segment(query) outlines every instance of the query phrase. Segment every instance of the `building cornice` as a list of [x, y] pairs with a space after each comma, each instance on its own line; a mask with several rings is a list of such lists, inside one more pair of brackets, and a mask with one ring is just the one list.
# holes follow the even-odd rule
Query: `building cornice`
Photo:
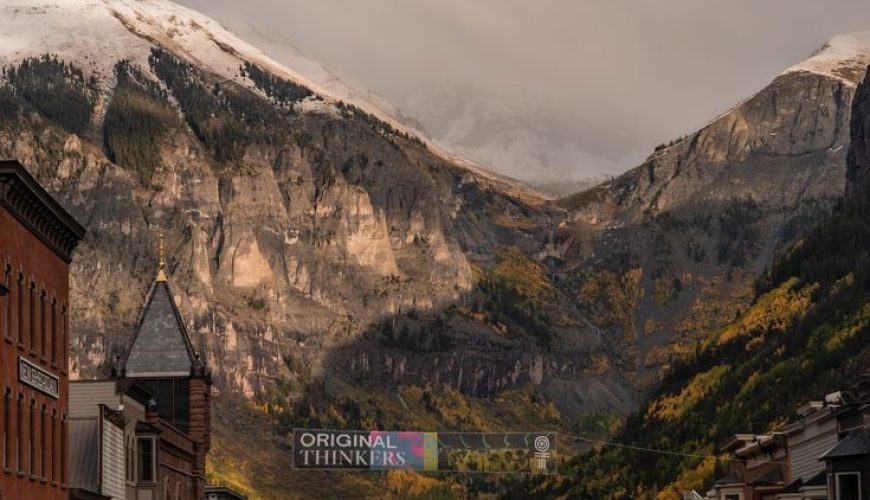
[[85, 229], [48, 193], [40, 185], [24, 168], [17, 160], [0, 160], [0, 204], [67, 263], [71, 262], [74, 249], [85, 234]]

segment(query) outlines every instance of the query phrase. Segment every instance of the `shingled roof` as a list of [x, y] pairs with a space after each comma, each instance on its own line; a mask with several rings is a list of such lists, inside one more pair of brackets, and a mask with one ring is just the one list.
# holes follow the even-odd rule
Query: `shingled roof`
[[837, 444], [836, 446], [823, 455], [820, 459], [823, 460], [844, 458], [848, 458], [856, 456], [870, 455], [870, 431], [857, 431], [851, 433]]
[[197, 361], [195, 353], [182, 318], [175, 304], [168, 282], [158, 277], [151, 287], [146, 298], [145, 305], [138, 321], [135, 334], [124, 365], [125, 376], [133, 378], [172, 377], [189, 376]]

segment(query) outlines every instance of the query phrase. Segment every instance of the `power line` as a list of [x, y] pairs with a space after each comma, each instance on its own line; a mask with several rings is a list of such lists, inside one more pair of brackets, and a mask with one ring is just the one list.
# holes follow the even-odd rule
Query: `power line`
[[[696, 454], [657, 449], [630, 445], [619, 443], [594, 439], [578, 435], [563, 433], [556, 434], [571, 437], [581, 441], [606, 446], [612, 446], [632, 450], [674, 456], [680, 456], [694, 458], [713, 458], [721, 461], [732, 462], [739, 462], [744, 460], [732, 458], [726, 458], [719, 455], [711, 454]], [[789, 462], [777, 461], [769, 461], [765, 463], [789, 465]]]

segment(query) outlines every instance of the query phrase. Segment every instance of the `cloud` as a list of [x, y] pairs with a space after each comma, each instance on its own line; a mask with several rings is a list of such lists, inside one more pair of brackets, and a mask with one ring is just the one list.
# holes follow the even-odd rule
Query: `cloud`
[[[730, 0], [726, 2], [708, 0], [326, 0], [180, 0], [188, 5], [227, 23], [244, 20], [293, 42], [305, 55], [354, 78], [385, 97], [432, 129], [459, 141], [490, 142], [489, 155], [503, 164], [491, 167], [529, 179], [560, 177], [576, 178], [634, 166], [657, 144], [691, 131], [765, 85], [782, 70], [808, 56], [833, 34], [870, 28], [870, 3], [865, 0]], [[542, 136], [524, 143], [542, 151], [525, 151], [523, 164], [509, 165], [504, 151], [515, 152], [510, 137]], [[470, 125], [483, 127], [463, 139], [458, 133]], [[495, 122], [512, 124], [513, 130], [490, 130]], [[480, 144], [459, 144], [466, 151], [481, 151]], [[572, 162], [568, 153], [579, 150], [585, 152]], [[470, 107], [479, 111], [473, 118], [462, 111]], [[455, 116], [446, 116], [441, 108], [457, 109]], [[547, 162], [535, 163], [534, 157], [547, 157]]]

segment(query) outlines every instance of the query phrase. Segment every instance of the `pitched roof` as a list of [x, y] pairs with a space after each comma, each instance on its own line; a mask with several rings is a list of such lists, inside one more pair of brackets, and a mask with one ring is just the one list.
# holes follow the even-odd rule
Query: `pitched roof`
[[189, 376], [197, 360], [185, 326], [180, 313], [175, 304], [168, 282], [156, 279], [149, 290], [143, 310], [140, 315], [135, 334], [124, 365], [125, 376], [135, 378], [168, 377]]
[[800, 493], [805, 488], [816, 486], [822, 486], [826, 485], [826, 480], [827, 476], [825, 470], [819, 472], [806, 481], [800, 478], [792, 482], [779, 492], [779, 494], [789, 494]]
[[715, 481], [716, 485], [740, 484], [744, 481], [733, 471]]
[[830, 450], [821, 457], [822, 460], [829, 459], [842, 458], [866, 455], [870, 455], [870, 431], [860, 431], [851, 433]]
[[778, 468], [775, 469], [772, 469], [766, 472], [752, 480], [749, 484], [758, 486], [763, 485], [774, 485], [783, 483], [783, 478], [782, 471]]

